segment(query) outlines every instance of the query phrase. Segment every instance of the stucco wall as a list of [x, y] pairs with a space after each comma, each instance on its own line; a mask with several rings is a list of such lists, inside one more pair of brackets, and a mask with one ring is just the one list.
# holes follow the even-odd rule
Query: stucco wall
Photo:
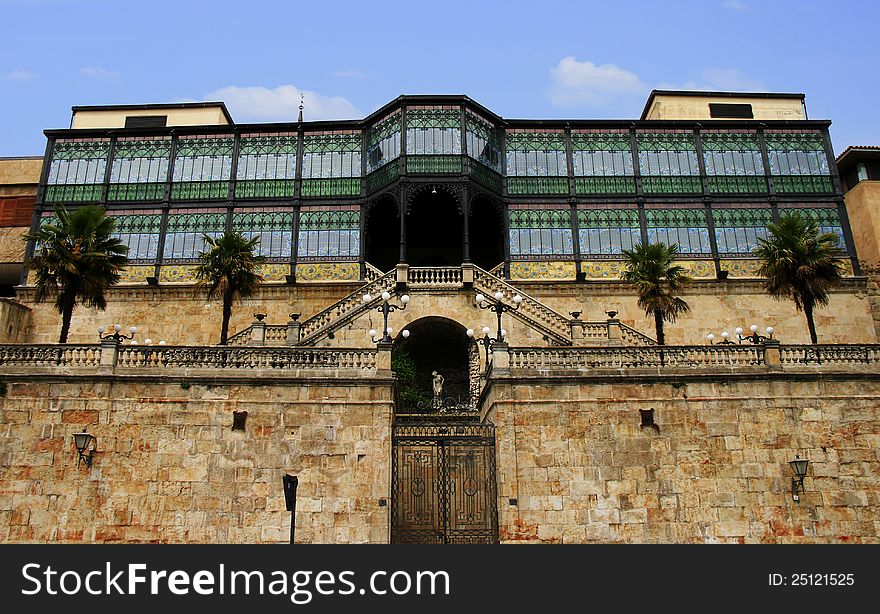
[[751, 104], [755, 120], [805, 120], [801, 99], [773, 98], [767, 99], [763, 98], [694, 96], [695, 97], [657, 95], [646, 116], [648, 120], [660, 119], [671, 120], [697, 120], [720, 119], [711, 117], [708, 104], [712, 103], [733, 104]]
[[845, 202], [857, 253], [860, 260], [873, 265], [880, 264], [880, 218], [880, 181], [865, 180], [860, 182], [845, 195]]
[[167, 116], [167, 126], [222, 125], [229, 124], [218, 105], [217, 107], [204, 107], [185, 109], [129, 109], [125, 110], [113, 109], [94, 111], [80, 111], [74, 114], [72, 128], [76, 129], [95, 128], [123, 128], [125, 124], [125, 118], [129, 116], [150, 116], [163, 115]]

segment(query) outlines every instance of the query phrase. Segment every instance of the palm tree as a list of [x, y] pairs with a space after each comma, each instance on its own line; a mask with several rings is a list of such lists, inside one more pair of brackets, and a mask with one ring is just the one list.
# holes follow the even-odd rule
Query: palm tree
[[638, 305], [645, 310], [646, 315], [653, 315], [658, 344], [665, 345], [664, 322], [675, 322], [678, 316], [689, 311], [690, 307], [684, 300], [676, 296], [690, 280], [682, 266], [675, 264], [678, 247], [674, 244], [668, 246], [662, 243], [644, 245], [639, 243], [631, 250], [624, 250], [623, 254], [627, 258], [626, 269], [622, 274], [622, 279], [635, 285], [638, 295]]
[[252, 296], [256, 291], [263, 278], [256, 272], [266, 259], [262, 256], [255, 254], [255, 248], [259, 241], [259, 237], [248, 239], [236, 232], [228, 232], [215, 239], [208, 235], [203, 235], [207, 250], [199, 254], [199, 264], [196, 270], [196, 276], [199, 286], [205, 289], [208, 300], [221, 299], [223, 312], [219, 345], [226, 345], [228, 336], [228, 327], [234, 301]]
[[813, 314], [816, 307], [828, 305], [829, 300], [828, 291], [842, 281], [842, 268], [838, 260], [840, 254], [837, 235], [829, 232], [820, 233], [816, 221], [796, 214], [789, 213], [782, 216], [777, 224], [768, 224], [769, 235], [767, 239], [759, 239], [759, 245], [754, 252], [762, 261], [757, 274], [766, 279], [765, 286], [768, 293], [776, 299], [791, 298], [794, 302], [797, 310], [805, 314], [812, 344], [818, 343]]
[[102, 310], [106, 308], [105, 290], [119, 282], [121, 269], [127, 264], [128, 247], [113, 235], [114, 221], [102, 208], [92, 205], [85, 206], [70, 212], [58, 204], [55, 208], [55, 219], [24, 235], [22, 239], [35, 242], [35, 251], [27, 266], [35, 272], [35, 300], [40, 303], [51, 297], [55, 298], [55, 308], [62, 317], [62, 325], [58, 343], [67, 343], [73, 310], [79, 303]]

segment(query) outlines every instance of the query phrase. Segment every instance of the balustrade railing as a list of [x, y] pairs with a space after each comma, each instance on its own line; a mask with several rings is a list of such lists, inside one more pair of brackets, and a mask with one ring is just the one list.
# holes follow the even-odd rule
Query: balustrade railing
[[324, 334], [343, 325], [352, 319], [358, 314], [373, 307], [373, 302], [369, 305], [364, 304], [362, 299], [363, 295], [368, 293], [375, 297], [374, 303], [378, 302], [378, 298], [383, 291], [389, 291], [393, 289], [396, 282], [395, 271], [392, 270], [348, 295], [344, 298], [304, 321], [301, 330], [301, 344], [309, 344], [315, 342]]
[[757, 366], [764, 364], [764, 346], [735, 346], [722, 348], [714, 346], [627, 346], [597, 348], [509, 348], [510, 368], [533, 370], [566, 369], [615, 369], [681, 367], [696, 368]]
[[782, 365], [815, 364], [880, 364], [880, 345], [874, 344], [822, 344], [810, 345], [805, 344], [801, 345], [780, 345], [780, 361]]
[[54, 366], [91, 367], [100, 365], [102, 349], [100, 345], [43, 344], [29, 344], [27, 345], [0, 345], [0, 366], [6, 365], [25, 366]]
[[518, 294], [523, 298], [518, 309], [507, 312], [512, 316], [522, 319], [542, 332], [553, 342], [559, 345], [570, 345], [572, 341], [570, 336], [569, 319], [503, 280], [476, 266], [474, 266], [474, 288], [491, 296], [497, 291], [501, 291], [510, 296]]
[[276, 348], [257, 347], [243, 348], [228, 347], [126, 346], [119, 349], [117, 366], [125, 368], [237, 369], [249, 370], [266, 369], [303, 369], [314, 368], [325, 369], [375, 369], [377, 362], [377, 349], [339, 349], [294, 347]]
[[409, 268], [408, 273], [408, 285], [413, 286], [448, 287], [460, 287], [462, 284], [462, 271], [461, 267], [432, 267], [428, 268]]

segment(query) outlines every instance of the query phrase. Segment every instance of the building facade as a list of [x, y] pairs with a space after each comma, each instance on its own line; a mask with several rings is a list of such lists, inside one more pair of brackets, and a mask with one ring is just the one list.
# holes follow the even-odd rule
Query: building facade
[[[10, 330], [0, 372], [9, 389], [3, 399], [2, 536], [11, 541], [286, 541], [289, 527], [280, 480], [286, 472], [299, 476], [295, 527], [302, 542], [877, 541], [880, 478], [875, 320], [828, 134], [829, 121], [806, 120], [802, 95], [653, 92], [640, 120], [514, 120], [501, 117], [464, 96], [402, 96], [362, 120], [235, 125], [222, 103], [75, 108], [72, 129], [48, 131], [31, 228], [52, 221], [55, 206], [101, 205], [113, 219], [131, 260], [104, 313], [78, 308], [67, 346], [54, 345], [58, 318], [48, 305], [36, 303], [25, 271], [4, 324]], [[792, 305], [766, 296], [753, 253], [771, 221], [795, 211], [837, 235], [847, 278], [816, 317], [823, 346], [805, 346], [806, 326]], [[230, 347], [215, 347], [219, 306], [201, 298], [193, 274], [205, 234], [216, 237], [229, 229], [256, 238], [266, 262], [259, 294], [234, 311]], [[652, 325], [621, 278], [624, 250], [645, 242], [675, 243], [692, 282], [685, 294], [693, 312], [668, 329], [668, 348], [655, 345]], [[94, 343], [97, 325], [136, 324], [139, 344]], [[99, 440], [86, 468], [70, 450], [72, 432], [86, 425]], [[788, 462], [800, 453], [813, 463], [807, 489], [794, 501]], [[754, 323], [775, 328], [777, 339], [748, 341], [733, 329]], [[741, 343], [708, 345], [706, 335], [724, 330]], [[432, 388], [432, 373], [442, 374], [441, 392]]]

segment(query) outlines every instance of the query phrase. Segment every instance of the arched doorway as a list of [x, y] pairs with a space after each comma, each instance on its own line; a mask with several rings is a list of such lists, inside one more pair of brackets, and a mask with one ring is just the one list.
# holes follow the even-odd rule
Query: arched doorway
[[463, 225], [459, 202], [441, 185], [436, 186], [424, 186], [413, 196], [406, 221], [406, 250], [408, 265], [416, 267], [447, 266], [458, 266], [462, 263]]
[[471, 261], [478, 266], [486, 270], [490, 270], [504, 261], [504, 226], [499, 207], [489, 198], [483, 195], [477, 195], [472, 200], [470, 206], [471, 217], [469, 226], [470, 250]]
[[[447, 318], [427, 316], [406, 326], [411, 335], [405, 339], [399, 334], [392, 356], [392, 366], [398, 377], [400, 399], [396, 408], [392, 438], [391, 543], [498, 543], [497, 497], [495, 471], [495, 434], [493, 425], [480, 422], [472, 394], [473, 364], [476, 347], [467, 336], [463, 326]], [[446, 406], [432, 403], [431, 374], [436, 371], [444, 377], [442, 396], [468, 402], [455, 405], [451, 414]]]
[[400, 228], [398, 205], [392, 197], [387, 195], [371, 203], [366, 212], [364, 244], [364, 252], [366, 261], [380, 270], [386, 272], [392, 269], [399, 260]]

